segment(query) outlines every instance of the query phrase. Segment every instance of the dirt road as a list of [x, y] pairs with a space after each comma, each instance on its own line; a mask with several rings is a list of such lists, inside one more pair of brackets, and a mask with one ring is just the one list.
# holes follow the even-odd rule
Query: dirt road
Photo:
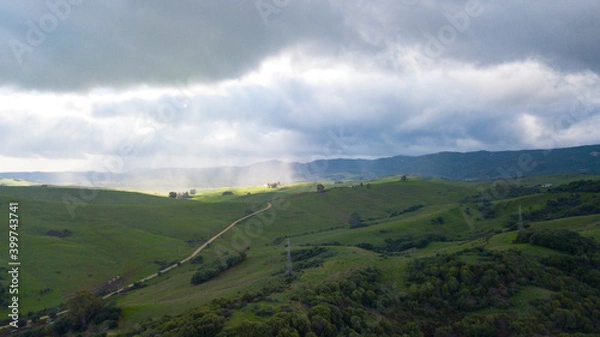
[[[232, 223], [226, 228], [214, 236], [193, 252], [190, 256], [179, 262], [180, 265], [189, 261], [197, 255], [212, 242], [221, 236], [240, 222], [245, 220], [255, 215], [265, 211], [272, 207], [271, 203], [267, 203], [267, 207], [257, 211], [238, 219]], [[159, 273], [163, 274], [178, 266], [178, 264], [174, 264], [162, 270], [138, 281], [140, 282], [144, 282], [157, 277]], [[126, 286], [104, 296], [101, 298], [106, 299], [127, 289], [132, 288], [135, 284], [130, 284]]]

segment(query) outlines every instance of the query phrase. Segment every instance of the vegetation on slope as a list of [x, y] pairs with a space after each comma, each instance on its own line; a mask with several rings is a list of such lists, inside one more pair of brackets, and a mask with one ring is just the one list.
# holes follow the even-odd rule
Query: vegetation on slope
[[200, 284], [209, 280], [219, 275], [224, 271], [237, 265], [242, 262], [246, 259], [246, 253], [242, 252], [228, 255], [224, 261], [215, 261], [209, 264], [203, 265], [195, 272], [191, 279], [191, 283], [195, 285]]
[[[314, 185], [298, 188], [221, 196], [221, 192], [210, 198], [197, 194], [192, 202], [104, 190], [71, 220], [63, 204], [52, 200], [70, 189], [38, 188], [0, 189], [0, 203], [18, 195], [29, 224], [22, 235], [35, 244], [35, 254], [48, 254], [31, 263], [48, 263], [52, 268], [39, 267], [36, 284], [24, 284], [29, 289], [50, 290], [37, 296], [24, 297], [27, 308], [58, 305], [74, 289], [90, 289], [95, 283], [74, 275], [96, 275], [82, 267], [68, 247], [99, 252], [115, 258], [115, 262], [98, 264], [114, 271], [118, 249], [130, 252], [131, 256], [117, 263], [121, 275], [145, 276], [156, 271], [155, 261], [177, 261], [179, 248], [185, 254], [231, 222], [269, 200], [275, 206], [262, 215], [239, 224], [204, 251], [201, 265], [186, 264], [116, 299], [121, 312], [119, 329], [122, 336], [213, 336], [525, 336], [571, 334], [593, 337], [598, 328], [598, 306], [600, 217], [577, 208], [597, 202], [596, 181], [575, 182], [551, 188], [540, 188], [526, 179], [508, 195], [495, 199], [493, 192], [474, 194], [481, 184], [435, 180], [390, 178], [361, 185], [325, 184], [325, 190], [319, 194]], [[189, 283], [195, 274], [226, 262], [228, 267], [194, 285]], [[292, 242], [293, 277], [286, 277], [286, 239]], [[515, 232], [518, 206], [522, 205], [526, 230]], [[69, 229], [70, 237], [46, 236], [50, 230]], [[137, 238], [141, 242], [122, 239], [123, 230]], [[44, 250], [48, 243], [42, 240], [54, 240], [54, 250]], [[230, 265], [224, 257], [242, 257]], [[565, 200], [581, 203], [563, 208]], [[27, 318], [39, 317], [43, 312], [32, 312]], [[82, 259], [94, 258], [92, 254], [80, 254]], [[67, 291], [56, 284], [62, 280]], [[145, 244], [148, 234], [154, 239]], [[69, 267], [74, 274], [64, 275]], [[530, 217], [540, 211], [544, 216]]]
[[[244, 320], [235, 324], [229, 324], [232, 312], [247, 306], [258, 298], [248, 294], [233, 300], [219, 299], [191, 313], [142, 324], [139, 328], [123, 332], [121, 336], [153, 335], [174, 336], [255, 336], [259, 337], [296, 336], [516, 336], [557, 335], [562, 332], [578, 333], [582, 336], [593, 336], [600, 327], [600, 283], [586, 282], [572, 275], [565, 269], [549, 268], [548, 264], [569, 263], [569, 257], [554, 256], [553, 262], [526, 256], [518, 248], [494, 252], [481, 248], [476, 248], [449, 255], [444, 254], [434, 257], [414, 260], [410, 263], [403, 279], [409, 291], [400, 292], [382, 280], [382, 271], [375, 268], [356, 270], [338, 278], [304, 290], [290, 297], [290, 302], [277, 312], [267, 312], [267, 320]], [[511, 299], [529, 286], [547, 289], [553, 294], [548, 298], [529, 301], [534, 311], [527, 313], [516, 311]], [[600, 272], [598, 260], [585, 271], [583, 276]], [[463, 262], [462, 256], [475, 258], [476, 262]], [[263, 302], [269, 302], [269, 295]], [[207, 325], [213, 327], [208, 332]]]

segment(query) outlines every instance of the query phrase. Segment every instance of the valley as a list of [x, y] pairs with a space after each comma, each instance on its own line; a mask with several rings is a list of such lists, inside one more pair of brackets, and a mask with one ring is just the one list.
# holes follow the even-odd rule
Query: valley
[[[415, 279], [415, 263], [439, 264], [442, 258], [470, 269], [487, 265], [488, 261], [514, 259], [540, 267], [539, 258], [579, 256], [525, 241], [516, 243], [519, 205], [522, 209], [523, 231], [568, 230], [597, 244], [600, 240], [600, 211], [593, 205], [598, 205], [597, 176], [565, 175], [524, 178], [507, 182], [511, 189], [504, 192], [491, 182], [466, 182], [411, 176], [405, 182], [399, 175], [370, 181], [322, 182], [325, 191], [318, 192], [316, 183], [203, 191], [186, 200], [129, 192], [99, 190], [95, 198], [72, 215], [61, 198], [66, 193], [75, 193], [73, 188], [32, 186], [0, 187], [0, 208], [15, 200], [20, 202], [22, 277], [21, 313], [30, 320], [65, 309], [67, 299], [81, 289], [102, 297], [123, 287], [131, 286], [105, 300], [121, 309], [117, 326], [107, 330], [106, 325], [99, 324], [93, 329], [120, 336], [143, 335], [141, 329], [162, 331], [157, 321], [188, 320], [191, 313], [208, 310], [218, 316], [221, 336], [229, 336], [242, 326], [257, 325], [257, 330], [271, 328], [274, 319], [288, 313], [306, 313], [309, 323], [316, 305], [333, 305], [324, 293], [315, 303], [305, 301], [317, 290], [347, 279], [368, 277], [363, 289], [372, 291], [372, 300], [351, 297], [342, 301], [349, 310], [364, 310], [355, 329], [343, 321], [329, 320], [338, 335], [373, 335], [432, 335], [447, 328], [448, 334], [465, 332], [476, 320], [488, 318], [501, 325], [513, 315], [527, 313], [527, 319], [536, 320], [536, 332], [578, 331], [590, 337], [589, 327], [575, 325], [569, 330], [543, 317], [537, 301], [552, 297], [561, 286], [550, 286], [533, 279], [510, 284], [501, 277], [488, 287], [508, 292], [498, 299], [494, 297], [472, 307], [455, 307], [456, 314], [436, 325], [430, 321], [432, 317], [417, 306], [410, 310], [406, 306], [412, 296], [435, 312], [444, 307], [421, 293], [424, 280], [439, 274], [423, 274]], [[577, 195], [581, 214], [556, 213], [544, 221], [539, 214], [556, 200]], [[192, 276], [200, 269], [223, 265], [230, 257], [243, 252], [243, 260], [198, 284], [191, 284]], [[444, 281], [438, 285], [432, 279], [433, 293], [444, 301], [454, 301], [451, 294], [438, 293]], [[585, 253], [593, 271], [597, 268], [598, 250]], [[286, 276], [288, 239], [291, 245], [292, 276]], [[300, 336], [310, 336], [316, 327], [307, 330], [295, 329]], [[482, 285], [482, 280], [473, 275], [472, 286]], [[506, 325], [507, 331], [531, 331]], [[485, 292], [471, 290], [472, 296], [484, 296]], [[590, 327], [595, 327], [594, 313], [590, 313]], [[189, 259], [196, 250], [201, 259]], [[539, 274], [559, 271], [540, 269]], [[541, 188], [541, 184], [552, 184], [552, 188]], [[52, 231], [69, 235], [48, 235]], [[592, 286], [590, 295], [600, 291]], [[235, 219], [246, 218], [233, 226]], [[592, 186], [585, 191], [579, 186]], [[7, 277], [0, 282], [6, 287]]]

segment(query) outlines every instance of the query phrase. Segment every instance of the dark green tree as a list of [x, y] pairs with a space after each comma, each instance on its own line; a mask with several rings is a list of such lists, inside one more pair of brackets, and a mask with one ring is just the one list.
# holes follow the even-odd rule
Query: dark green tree
[[66, 305], [68, 312], [68, 316], [76, 327], [76, 330], [84, 330], [92, 319], [102, 310], [103, 306], [102, 300], [87, 290], [84, 290], [75, 292], [75, 295], [67, 300]]
[[357, 212], [353, 212], [350, 216], [348, 220], [349, 226], [351, 228], [355, 228], [362, 227], [363, 225], [363, 221], [360, 216]]

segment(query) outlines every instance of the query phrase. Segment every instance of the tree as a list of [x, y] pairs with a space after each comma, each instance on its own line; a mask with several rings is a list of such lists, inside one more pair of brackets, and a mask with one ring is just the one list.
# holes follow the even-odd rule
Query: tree
[[191, 189], [189, 192], [190, 195], [195, 195], [197, 191], [195, 190], [197, 189]]
[[320, 184], [318, 184], [316, 188], [317, 188], [317, 192], [321, 193], [325, 191], [325, 189], [324, 185]]
[[103, 306], [102, 300], [87, 290], [76, 291], [75, 295], [67, 300], [66, 306], [68, 310], [68, 315], [78, 329], [84, 330], [92, 319], [102, 310]]
[[175, 192], [169, 192], [169, 197], [172, 198], [177, 198], [177, 193]]
[[350, 228], [357, 228], [363, 226], [363, 222], [360, 216], [357, 212], [353, 212], [355, 213], [352, 213], [348, 221]]
[[401, 177], [401, 181], [403, 182], [407, 182], [408, 180], [407, 176], [406, 175], [402, 175]]

